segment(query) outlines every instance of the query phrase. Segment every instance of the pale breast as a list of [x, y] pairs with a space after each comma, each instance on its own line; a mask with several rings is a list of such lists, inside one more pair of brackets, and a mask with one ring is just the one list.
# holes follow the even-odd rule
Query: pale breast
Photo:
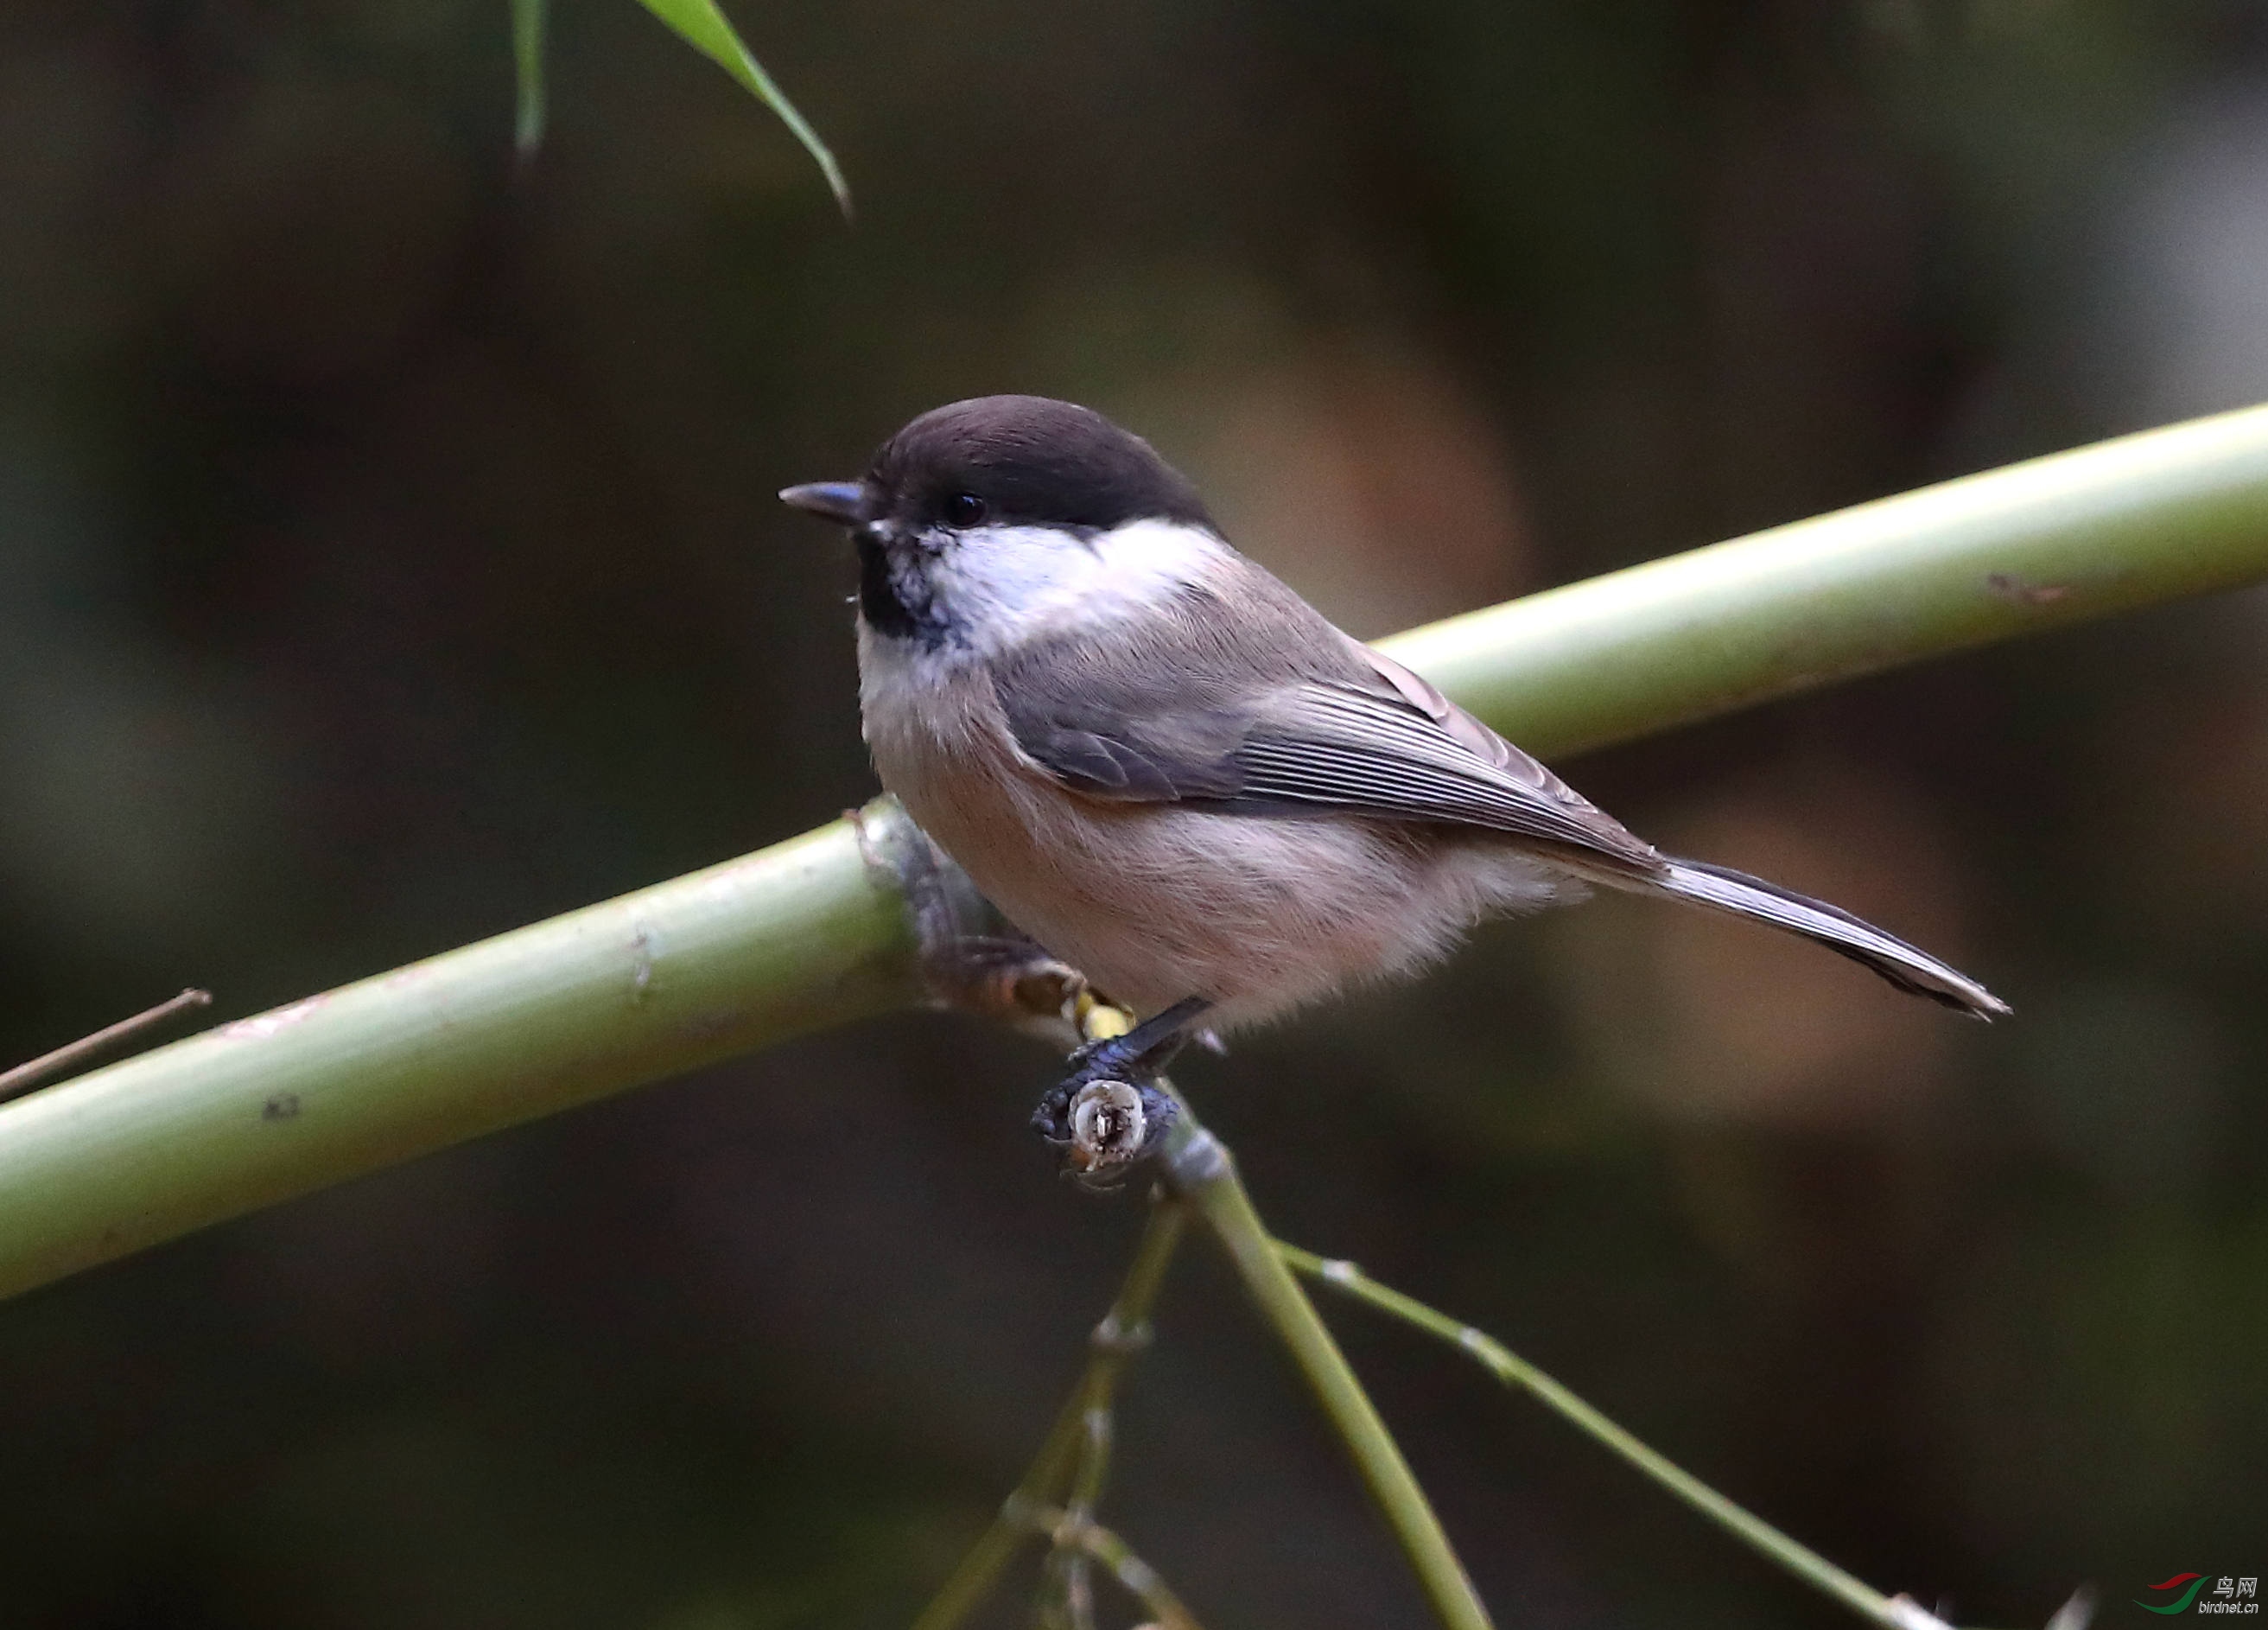
[[977, 674], [907, 673], [890, 652], [867, 652], [861, 667], [865, 734], [880, 780], [1012, 921], [1116, 998], [1148, 1013], [1194, 994], [1213, 999], [1223, 1027], [1259, 1021], [1360, 979], [1392, 972], [1443, 951], [1477, 915], [1512, 898], [1510, 874], [1454, 863], [1444, 847], [1367, 822], [1287, 819], [1207, 812], [1184, 806], [1108, 804], [1080, 799], [1048, 782], [1016, 753], [989, 680]]

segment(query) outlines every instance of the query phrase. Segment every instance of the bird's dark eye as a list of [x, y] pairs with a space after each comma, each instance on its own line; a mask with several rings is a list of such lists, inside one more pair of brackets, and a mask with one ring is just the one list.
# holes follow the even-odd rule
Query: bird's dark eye
[[963, 492], [953, 495], [946, 500], [943, 508], [944, 518], [948, 525], [956, 528], [967, 528], [981, 523], [987, 514], [987, 505], [983, 498], [972, 493]]

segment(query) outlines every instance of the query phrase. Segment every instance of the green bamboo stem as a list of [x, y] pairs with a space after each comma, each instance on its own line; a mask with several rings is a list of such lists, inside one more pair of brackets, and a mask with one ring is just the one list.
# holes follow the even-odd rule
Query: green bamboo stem
[[[198, 1228], [603, 1095], [917, 999], [921, 993], [897, 890], [864, 864], [850, 829], [838, 822], [770, 850], [196, 1036], [0, 1106], [0, 1295], [11, 1294]], [[2254, 409], [2113, 441], [1841, 513], [1539, 595], [1389, 641], [1387, 646], [1533, 751], [1558, 756], [1926, 655], [2268, 576], [2268, 409]]]
[[2268, 407], [2255, 407], [2123, 438], [1926, 488], [1644, 564], [1433, 624], [1382, 644], [1515, 741], [1546, 759], [1598, 748], [1915, 660], [2176, 598], [2237, 586], [2268, 575]]
[[[1083, 1453], [1094, 1414], [1110, 1411], [1126, 1364], [1146, 1339], [1149, 1317], [1184, 1229], [1186, 1207], [1176, 1199], [1157, 1203], [1118, 1294], [1090, 1339], [1090, 1356], [1086, 1368], [1020, 1482], [935, 1597], [916, 1620], [912, 1630], [954, 1630], [987, 1597], [1023, 1541], [1035, 1532], [1033, 1513], [1053, 1506], [1067, 1480], [1091, 1502], [1100, 1483], [1100, 1467], [1088, 1474]], [[1077, 1512], [1075, 1521], [1090, 1523], [1090, 1510]]]
[[1162, 1158], [1179, 1190], [1196, 1208], [1238, 1272], [1247, 1294], [1299, 1368], [1411, 1567], [1438, 1623], [1447, 1630], [1491, 1630], [1491, 1621], [1428, 1500], [1358, 1378], [1263, 1225], [1226, 1149], [1201, 1127], [1184, 1104]]
[[1522, 1390], [1678, 1499], [1785, 1569], [1887, 1630], [1911, 1630], [1943, 1624], [1907, 1599], [1888, 1597], [1689, 1473], [1494, 1339], [1371, 1278], [1351, 1262], [1326, 1258], [1278, 1240], [1273, 1250], [1288, 1266], [1462, 1350], [1506, 1385]]
[[902, 904], [890, 879], [864, 864], [853, 828], [839, 822], [784, 845], [217, 1029], [0, 1105], [0, 1294], [14, 1294], [159, 1241], [619, 1089], [905, 1004], [917, 994]]

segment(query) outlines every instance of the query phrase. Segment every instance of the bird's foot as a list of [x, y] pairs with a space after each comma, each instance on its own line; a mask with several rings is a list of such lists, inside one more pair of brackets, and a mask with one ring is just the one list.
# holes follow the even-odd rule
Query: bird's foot
[[1095, 1187], [1122, 1181], [1127, 1169], [1156, 1152], [1179, 1111], [1174, 1098], [1159, 1084], [1159, 1074], [1188, 1038], [1190, 1025], [1211, 1004], [1192, 998], [1126, 1029], [1123, 1012], [1091, 1006], [1082, 1013], [1082, 1024], [1091, 1039], [1070, 1056], [1071, 1072], [1043, 1097], [1032, 1119], [1035, 1132], [1063, 1151], [1072, 1175]]
[[1175, 1101], [1147, 1074], [1130, 1081], [1125, 1066], [1107, 1062], [1099, 1066], [1091, 1061], [1079, 1066], [1045, 1095], [1033, 1115], [1033, 1126], [1042, 1139], [1062, 1150], [1069, 1174], [1092, 1187], [1116, 1186], [1132, 1168], [1155, 1153], [1179, 1112]]
[[[977, 890], [972, 880], [887, 796], [848, 815], [863, 860], [909, 904], [924, 985], [938, 1005], [983, 1014], [1058, 1041], [1083, 1040], [1071, 1058], [1071, 1073], [1043, 1098], [1032, 1120], [1040, 1135], [1064, 1151], [1070, 1175], [1094, 1189], [1115, 1186], [1159, 1148], [1178, 1110], [1156, 1078], [1209, 1004], [1188, 1000], [1140, 1024], [1081, 975], [1014, 928]], [[1217, 1047], [1208, 1033], [1196, 1038]]]

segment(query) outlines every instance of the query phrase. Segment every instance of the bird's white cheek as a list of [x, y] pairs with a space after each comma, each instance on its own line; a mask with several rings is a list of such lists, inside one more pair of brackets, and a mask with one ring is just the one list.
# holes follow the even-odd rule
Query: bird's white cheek
[[1039, 638], [1145, 609], [1209, 574], [1228, 551], [1209, 530], [1145, 520], [1087, 536], [1042, 527], [993, 527], [967, 532], [932, 567], [936, 593], [966, 647], [982, 656], [998, 655]]
[[987, 654], [1020, 644], [1057, 606], [1079, 598], [1095, 577], [1100, 564], [1088, 546], [1073, 535], [1041, 527], [989, 527], [965, 532], [932, 564], [932, 589], [962, 645]]

